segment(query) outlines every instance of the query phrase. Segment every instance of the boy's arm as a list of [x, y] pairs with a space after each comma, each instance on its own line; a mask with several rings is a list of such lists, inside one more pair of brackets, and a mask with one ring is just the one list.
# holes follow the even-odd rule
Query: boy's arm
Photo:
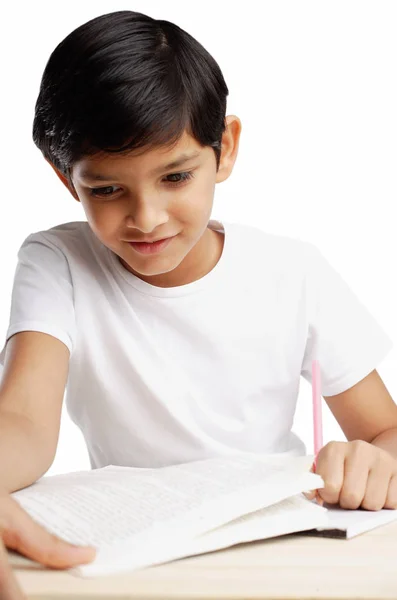
[[53, 459], [48, 450], [47, 446], [40, 435], [40, 430], [35, 427], [30, 420], [22, 415], [0, 409], [0, 492], [11, 493], [31, 485], [47, 472], [52, 463]]
[[[73, 547], [68, 543], [55, 536], [31, 518], [10, 493], [32, 484], [46, 472], [53, 462], [58, 441], [62, 403], [67, 375], [69, 355], [67, 347], [54, 337], [36, 331], [23, 331], [14, 334], [7, 342], [4, 366], [0, 376], [0, 600], [21, 600], [25, 597], [18, 587], [15, 576], [11, 571], [5, 548], [10, 548], [31, 559], [51, 568], [68, 568], [85, 562], [88, 556], [93, 556], [93, 551]], [[62, 252], [43, 235], [30, 235], [18, 252], [18, 266], [15, 276], [10, 321], [10, 326], [25, 321], [48, 323], [48, 312], [51, 302], [55, 303], [54, 326], [73, 335], [74, 322], [73, 291], [68, 262]], [[31, 295], [34, 302], [30, 307]]]
[[370, 374], [349, 389], [337, 395], [324, 398], [348, 440], [363, 440], [380, 447], [387, 451], [397, 459], [397, 406], [377, 371], [373, 370]]
[[[33, 483], [48, 470], [54, 458], [59, 435], [61, 411], [69, 364], [69, 350], [60, 340], [41, 332], [25, 331], [14, 335], [8, 342], [3, 377], [0, 383], [0, 536], [4, 545], [40, 563], [53, 568], [67, 568], [93, 561], [96, 549], [84, 547], [76, 547], [52, 534], [30, 517], [10, 494]], [[20, 595], [10, 572], [7, 557], [0, 546], [0, 599], [20, 600]]]
[[15, 334], [10, 338], [7, 344], [3, 375], [0, 384], [0, 489], [9, 493], [32, 484], [48, 470], [54, 460], [58, 440], [64, 391], [67, 379], [69, 360], [69, 350], [61, 341], [54, 337], [40, 332], [26, 331]]

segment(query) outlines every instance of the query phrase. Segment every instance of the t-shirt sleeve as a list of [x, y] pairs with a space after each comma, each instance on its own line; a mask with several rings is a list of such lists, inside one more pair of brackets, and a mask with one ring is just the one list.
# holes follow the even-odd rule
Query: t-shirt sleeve
[[311, 383], [311, 373], [312, 359], [316, 358], [319, 362], [321, 374], [321, 392], [323, 396], [331, 396], [344, 392], [366, 377], [380, 363], [393, 347], [393, 342], [343, 279], [324, 257], [314, 244], [307, 243], [305, 256], [307, 260], [305, 286], [308, 328], [308, 334], [301, 373], [304, 378]]
[[63, 342], [72, 354], [76, 335], [73, 286], [69, 265], [65, 252], [41, 231], [28, 236], [22, 244], [18, 252], [18, 259], [14, 277], [11, 301], [9, 325], [0, 356], [0, 373], [5, 359], [5, 348], [7, 340], [16, 333], [23, 331], [38, 331], [54, 336]]

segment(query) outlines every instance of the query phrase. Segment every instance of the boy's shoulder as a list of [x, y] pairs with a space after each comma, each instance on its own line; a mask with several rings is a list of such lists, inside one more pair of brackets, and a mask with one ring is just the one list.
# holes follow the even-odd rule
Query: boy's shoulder
[[282, 266], [284, 263], [291, 268], [291, 263], [304, 264], [313, 256], [317, 249], [314, 244], [296, 237], [280, 234], [268, 232], [258, 226], [240, 223], [231, 223], [228, 227], [233, 228], [235, 238], [238, 246], [249, 248], [261, 262], [265, 261], [274, 265]]
[[95, 255], [98, 260], [103, 253], [103, 249], [100, 248], [101, 245], [94, 235], [86, 221], [74, 221], [64, 223], [45, 229], [33, 232], [26, 237], [21, 244], [18, 251], [18, 259], [23, 261], [28, 260], [38, 264], [43, 262], [49, 269], [51, 265], [55, 269], [57, 265], [74, 263], [79, 269], [91, 262], [90, 258]]
[[72, 222], [62, 223], [47, 229], [33, 232], [27, 236], [23, 242], [23, 244], [30, 242], [47, 240], [48, 242], [56, 244], [58, 243], [67, 245], [79, 239], [86, 239], [89, 234], [89, 226], [87, 221], [74, 221]]

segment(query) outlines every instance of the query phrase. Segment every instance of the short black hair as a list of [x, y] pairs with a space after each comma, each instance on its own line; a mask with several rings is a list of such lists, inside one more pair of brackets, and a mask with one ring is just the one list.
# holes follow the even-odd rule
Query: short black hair
[[213, 146], [216, 158], [216, 169], [219, 169], [222, 135], [226, 128], [225, 120], [228, 89], [218, 64], [199, 42], [177, 25], [165, 20], [157, 20], [141, 13], [126, 10], [107, 13], [88, 21], [71, 32], [54, 50], [50, 56], [44, 70], [36, 103], [33, 125], [33, 141], [45, 157], [66, 176], [71, 184], [70, 171], [74, 163], [84, 157], [103, 152], [128, 153], [161, 146], [172, 147], [187, 131], [201, 146]]

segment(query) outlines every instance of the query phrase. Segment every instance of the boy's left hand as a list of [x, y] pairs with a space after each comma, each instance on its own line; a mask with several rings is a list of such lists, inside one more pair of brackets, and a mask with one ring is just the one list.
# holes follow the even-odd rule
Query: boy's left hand
[[397, 459], [386, 451], [370, 443], [360, 440], [348, 442], [330, 442], [321, 449], [317, 456], [317, 462], [315, 472], [321, 476], [324, 481], [324, 487], [304, 495], [309, 499], [313, 499], [316, 495], [321, 500], [330, 504], [338, 504], [344, 509], [353, 509], [362, 508], [367, 510], [376, 511], [384, 508], [397, 509]]

